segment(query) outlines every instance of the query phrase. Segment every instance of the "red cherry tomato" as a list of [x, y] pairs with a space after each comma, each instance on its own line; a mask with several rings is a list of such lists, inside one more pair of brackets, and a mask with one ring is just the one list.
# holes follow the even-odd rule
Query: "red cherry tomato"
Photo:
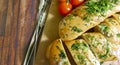
[[58, 7], [60, 14], [64, 15], [64, 16], [68, 14], [68, 12], [69, 14], [72, 9], [72, 5], [69, 3], [63, 2], [61, 3], [60, 3]]
[[76, 7], [82, 4], [85, 0], [71, 0], [70, 3], [74, 6], [72, 7]]

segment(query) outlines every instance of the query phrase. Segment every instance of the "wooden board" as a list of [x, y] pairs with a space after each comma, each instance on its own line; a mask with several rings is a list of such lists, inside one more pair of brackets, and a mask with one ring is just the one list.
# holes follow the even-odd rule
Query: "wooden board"
[[35, 28], [37, 11], [39, 0], [0, 0], [0, 65], [21, 65], [21, 63], [22, 63], [25, 52], [26, 49], [34, 28]]

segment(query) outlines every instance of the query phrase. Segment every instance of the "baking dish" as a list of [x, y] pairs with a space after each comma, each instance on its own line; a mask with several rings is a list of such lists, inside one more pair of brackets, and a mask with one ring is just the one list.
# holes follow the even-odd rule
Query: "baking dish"
[[[59, 37], [58, 32], [58, 27], [59, 21], [63, 18], [58, 12], [58, 8], [57, 10], [58, 6], [57, 8], [58, 4], [58, 1], [57, 0], [53, 0], [50, 8], [48, 16], [45, 27], [43, 33], [40, 44], [39, 45], [38, 53], [37, 53], [35, 65], [49, 65], [49, 63], [47, 59], [46, 58], [46, 49], [49, 44], [56, 39], [60, 38]], [[111, 65], [117, 65], [115, 64], [117, 61], [113, 62], [109, 62], [113, 64]], [[118, 55], [120, 54], [119, 52]], [[105, 63], [104, 65], [106, 65]]]

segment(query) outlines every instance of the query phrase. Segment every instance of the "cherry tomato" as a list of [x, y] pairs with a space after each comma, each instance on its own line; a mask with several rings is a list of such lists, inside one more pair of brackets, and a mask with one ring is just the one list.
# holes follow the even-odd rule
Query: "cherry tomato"
[[72, 7], [76, 7], [82, 4], [85, 0], [71, 0], [70, 3], [74, 6]]
[[60, 14], [64, 15], [64, 16], [68, 14], [68, 12], [69, 14], [72, 9], [72, 5], [69, 3], [63, 2], [61, 3], [60, 3], [58, 7]]
[[65, 2], [67, 1], [65, 0], [59, 0], [60, 3]]

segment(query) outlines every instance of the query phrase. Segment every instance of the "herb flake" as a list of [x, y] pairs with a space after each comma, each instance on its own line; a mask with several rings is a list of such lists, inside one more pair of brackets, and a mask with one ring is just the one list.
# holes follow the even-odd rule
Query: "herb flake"
[[66, 58], [66, 56], [63, 50], [60, 50], [60, 52], [59, 56], [62, 58]]
[[83, 17], [83, 21], [84, 20], [87, 22], [91, 21], [90, 20], [90, 16], [87, 15]]
[[87, 51], [88, 49], [88, 45], [83, 42], [78, 43], [77, 41], [76, 43], [75, 43], [71, 46], [72, 50], [76, 50], [76, 51], [80, 49]]
[[72, 20], [73, 20], [74, 15], [70, 14], [67, 16], [67, 19], [71, 21]]
[[81, 64], [85, 64], [86, 65], [86, 60], [84, 55], [80, 54], [78, 55], [77, 56], [78, 60], [79, 58], [79, 63]]
[[60, 52], [59, 57], [62, 58], [66, 58], [66, 56], [63, 50], [61, 50], [57, 45], [56, 47]]
[[112, 31], [110, 29], [107, 25], [101, 24], [100, 23], [99, 27], [102, 33], [108, 37], [112, 37], [113, 35]]
[[83, 31], [75, 26], [74, 27], [73, 25], [72, 30], [79, 33], [80, 32], [81, 32]]
[[112, 9], [113, 7], [113, 3], [114, 5], [117, 1], [118, 3], [118, 0], [100, 0], [97, 2], [92, 0], [85, 3], [85, 5], [89, 7], [85, 9], [89, 12], [87, 13], [94, 14], [99, 14], [104, 15], [104, 13], [108, 10]]
[[117, 37], [120, 37], [120, 33], [119, 34], [118, 32]]
[[105, 54], [101, 55], [100, 53], [99, 58], [102, 59], [106, 59], [107, 57], [107, 55]]
[[100, 25], [100, 29], [103, 31], [108, 31], [110, 28], [108, 26], [104, 25]]

